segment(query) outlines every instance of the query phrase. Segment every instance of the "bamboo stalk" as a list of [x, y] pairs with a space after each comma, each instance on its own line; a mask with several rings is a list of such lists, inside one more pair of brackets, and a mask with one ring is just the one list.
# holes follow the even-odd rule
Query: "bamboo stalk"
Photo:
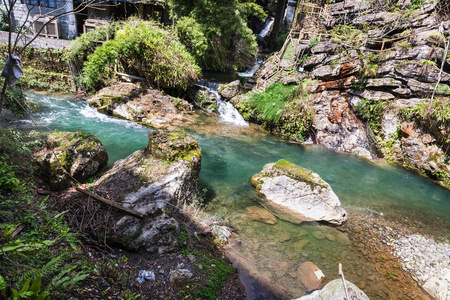
[[100, 196], [83, 189], [76, 187], [76, 190], [90, 196], [91, 197], [102, 202], [106, 204], [133, 215], [138, 217], [141, 218], [145, 215], [144, 214], [132, 209], [125, 207], [114, 201], [109, 200]]

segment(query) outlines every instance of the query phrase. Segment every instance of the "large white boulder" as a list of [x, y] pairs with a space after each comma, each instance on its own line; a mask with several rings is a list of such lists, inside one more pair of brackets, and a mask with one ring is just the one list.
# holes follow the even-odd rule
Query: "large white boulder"
[[321, 179], [319, 175], [309, 170], [291, 163], [285, 160], [281, 160], [277, 162], [265, 165], [262, 171], [252, 177], [251, 181], [259, 195], [261, 204], [280, 218], [297, 224], [303, 221], [322, 221], [330, 223], [334, 225], [340, 225], [347, 220], [347, 213], [342, 207], [339, 199], [328, 183]]

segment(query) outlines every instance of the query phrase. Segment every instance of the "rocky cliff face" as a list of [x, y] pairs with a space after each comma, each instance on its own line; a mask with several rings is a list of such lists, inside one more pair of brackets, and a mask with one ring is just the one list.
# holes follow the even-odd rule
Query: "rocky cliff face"
[[[354, 154], [370, 159], [381, 157], [410, 169], [426, 175], [446, 186], [450, 187], [450, 170], [448, 152], [450, 145], [450, 58], [445, 46], [449, 43], [450, 27], [449, 13], [439, 1], [382, 1], [356, 0], [344, 1], [336, 0], [325, 10], [327, 18], [315, 16], [328, 30], [320, 34], [298, 22], [296, 31], [308, 31], [297, 47], [304, 49], [296, 62], [302, 71], [303, 84], [310, 93], [315, 113], [310, 140], [332, 150]], [[287, 80], [279, 80], [285, 83], [293, 83]], [[270, 68], [269, 62], [263, 68]]]

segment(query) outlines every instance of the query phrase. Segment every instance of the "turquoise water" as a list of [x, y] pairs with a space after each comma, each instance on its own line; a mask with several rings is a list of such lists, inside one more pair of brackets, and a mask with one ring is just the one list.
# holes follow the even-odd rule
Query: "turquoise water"
[[[303, 261], [310, 260], [320, 267], [327, 277], [332, 279], [337, 277], [337, 263], [342, 262], [347, 269], [346, 278], [358, 284], [370, 286], [365, 290], [372, 299], [383, 299], [386, 295], [381, 292], [385, 287], [378, 283], [376, 274], [368, 271], [361, 275], [358, 270], [370, 270], [371, 267], [356, 259], [356, 250], [346, 234], [332, 227], [311, 223], [296, 225], [281, 221], [275, 226], [252, 221], [245, 218], [246, 207], [256, 205], [256, 195], [249, 181], [252, 175], [260, 171], [264, 165], [282, 158], [312, 170], [322, 176], [333, 188], [344, 206], [363, 211], [373, 211], [397, 218], [407, 217], [419, 220], [435, 229], [441, 237], [450, 238], [450, 192], [421, 177], [391, 165], [378, 165], [347, 155], [339, 154], [316, 147], [303, 147], [297, 144], [287, 143], [262, 131], [257, 126], [239, 127], [220, 123], [215, 116], [200, 115], [196, 123], [185, 130], [198, 141], [202, 150], [202, 168], [200, 176], [201, 189], [207, 188], [208, 211], [228, 217], [239, 234], [240, 244], [236, 249], [243, 258], [253, 265], [259, 276], [277, 285], [290, 297], [298, 297], [306, 293], [296, 279], [296, 270]], [[109, 153], [110, 163], [146, 146], [149, 128], [100, 114], [88, 107], [86, 102], [59, 96], [47, 96], [29, 93], [40, 108], [33, 117], [39, 125], [46, 128], [70, 131], [80, 130], [94, 134], [99, 138]], [[257, 292], [248, 289], [249, 298], [258, 298]], [[21, 126], [27, 126], [27, 122], [21, 122]], [[301, 234], [301, 238], [292, 238]]]

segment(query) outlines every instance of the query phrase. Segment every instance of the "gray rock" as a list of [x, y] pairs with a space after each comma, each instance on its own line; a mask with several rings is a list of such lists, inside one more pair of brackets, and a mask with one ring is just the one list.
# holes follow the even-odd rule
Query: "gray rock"
[[315, 78], [321, 79], [324, 80], [329, 80], [335, 78], [340, 74], [342, 67], [343, 66], [339, 65], [333, 67], [329, 65], [325, 65], [314, 69], [311, 73], [314, 79]]
[[294, 223], [300, 223], [303, 221], [324, 221], [338, 226], [347, 220], [347, 213], [342, 207], [338, 198], [329, 185], [317, 174], [309, 170], [293, 164], [284, 160], [281, 160], [275, 163], [265, 165], [261, 173], [254, 175], [251, 180], [257, 191], [261, 196], [260, 201], [265, 207], [281, 218]]
[[197, 142], [184, 133], [179, 131], [173, 132], [157, 130], [149, 134], [149, 145], [143, 150], [139, 150], [122, 160], [117, 161], [106, 171], [104, 175], [93, 183], [98, 193], [110, 195], [117, 202], [126, 207], [130, 207], [143, 214], [143, 219], [128, 215], [117, 216], [115, 231], [106, 233], [108, 242], [121, 245], [126, 248], [134, 251], [141, 250], [148, 252], [164, 252], [176, 249], [179, 233], [179, 227], [178, 222], [168, 215], [175, 205], [189, 202], [197, 191], [201, 160], [200, 150]]
[[327, 56], [327, 54], [325, 53], [322, 53], [315, 55], [303, 61], [301, 65], [305, 68], [310, 68], [320, 64], [321, 63], [322, 63]]
[[[408, 86], [416, 95], [421, 96], [428, 96], [432, 94], [436, 87], [436, 84], [430, 83], [426, 83], [418, 81], [414, 79], [410, 79], [407, 83]], [[438, 88], [436, 90], [436, 95], [439, 95], [446, 96], [450, 95], [450, 87], [446, 84], [439, 84]]]
[[41, 175], [49, 184], [52, 190], [62, 190], [71, 186], [72, 181], [71, 176], [79, 182], [83, 182], [92, 176], [106, 165], [108, 161], [108, 155], [105, 149], [99, 140], [91, 134], [78, 132], [57, 132], [51, 134], [48, 138], [46, 147], [36, 154], [36, 158], [40, 168]]
[[381, 27], [389, 24], [399, 19], [401, 17], [400, 16], [394, 13], [386, 12], [378, 12], [376, 13], [368, 14], [359, 16], [353, 20], [353, 24], [357, 25], [361, 25], [365, 23], [369, 23], [373, 25]]
[[359, 96], [359, 97], [374, 101], [382, 101], [391, 100], [395, 98], [395, 96], [390, 93], [381, 91], [369, 90], [366, 89], [362, 91], [355, 90], [351, 90], [350, 93]]
[[[312, 294], [301, 297], [295, 300], [342, 300], [347, 299], [345, 289], [341, 279], [335, 279], [324, 286], [321, 290], [313, 292]], [[350, 299], [369, 300], [366, 294], [361, 290], [354, 284], [346, 280], [346, 284], [348, 291]]]
[[428, 293], [433, 297], [438, 300], [447, 300], [447, 294], [448, 284], [446, 280], [444, 279], [440, 279], [433, 277], [429, 279], [428, 279], [422, 287]]
[[368, 79], [367, 82], [366, 87], [374, 87], [378, 88], [382, 87], [387, 88], [399, 88], [402, 86], [402, 82], [388, 77], [384, 77], [382, 78]]
[[234, 97], [239, 93], [240, 87], [240, 82], [239, 80], [235, 80], [235, 81], [229, 83], [225, 85], [220, 86], [218, 89], [219, 94], [224, 98], [228, 100]]
[[192, 272], [190, 270], [184, 269], [178, 269], [176, 270], [171, 270], [169, 274], [169, 281], [173, 288], [178, 291], [179, 290], [183, 288], [189, 281], [193, 276]]
[[[438, 81], [440, 70], [433, 64], [431, 65], [422, 61], [404, 61], [400, 63], [395, 67], [395, 72], [400, 75], [406, 78], [412, 78], [418, 80], [422, 82], [430, 83], [434, 83]], [[449, 74], [443, 72], [441, 75], [441, 82], [448, 82], [450, 78]]]
[[3, 108], [2, 113], [0, 115], [0, 120], [2, 120], [8, 122], [16, 119], [19, 117], [15, 116], [15, 115], [12, 110], [7, 108]]
[[329, 54], [334, 52], [339, 48], [340, 48], [339, 44], [330, 42], [322, 42], [311, 48], [311, 52], [314, 54], [324, 53], [328, 53]]

